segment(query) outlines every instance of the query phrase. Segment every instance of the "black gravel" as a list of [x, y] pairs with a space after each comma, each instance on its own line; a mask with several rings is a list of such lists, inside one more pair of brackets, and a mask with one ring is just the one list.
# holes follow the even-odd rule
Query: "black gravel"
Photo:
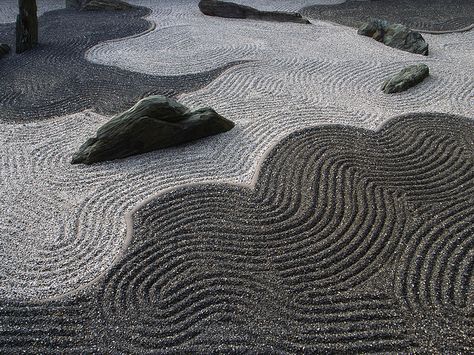
[[182, 188], [164, 195], [142, 208], [134, 217], [135, 236], [121, 259], [97, 284], [71, 299], [40, 303], [0, 302], [0, 347], [3, 353], [33, 352], [84, 353], [322, 353], [471, 353], [474, 349], [472, 310], [472, 297], [474, 230], [474, 120], [437, 114], [416, 114], [393, 119], [379, 133], [343, 126], [324, 126], [297, 132], [277, 145], [263, 163], [255, 190], [227, 184], [213, 184]]
[[360, 1], [350, 0], [346, 2], [338, 5], [316, 5], [307, 7], [300, 11], [302, 15], [309, 18], [333, 22], [352, 27], [358, 27], [364, 22], [371, 18], [379, 18], [387, 20], [394, 23], [402, 23], [413, 29], [424, 31], [454, 31], [466, 28], [474, 24], [474, 1], [470, 0], [392, 0]]
[[[155, 76], [132, 72], [109, 66], [94, 64], [86, 60], [84, 56], [86, 50], [101, 42], [141, 33], [152, 25], [142, 17], [149, 13], [148, 9], [138, 8], [128, 11], [113, 11], [93, 12], [69, 10], [64, 9], [48, 12], [39, 18], [40, 45], [34, 49], [19, 55], [12, 54], [0, 60], [0, 121], [23, 121], [41, 119], [78, 112], [89, 109], [105, 114], [115, 113], [129, 107], [139, 99], [150, 94], [159, 94], [174, 96], [181, 92], [193, 91], [207, 84], [222, 72], [225, 68], [197, 74], [174, 77], [168, 76]], [[8, 43], [14, 48], [15, 24], [0, 24], [0, 42]]]

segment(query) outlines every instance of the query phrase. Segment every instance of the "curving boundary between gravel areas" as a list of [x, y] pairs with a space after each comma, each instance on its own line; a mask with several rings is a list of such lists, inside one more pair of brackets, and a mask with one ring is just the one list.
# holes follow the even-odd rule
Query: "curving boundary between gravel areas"
[[401, 23], [419, 32], [431, 34], [442, 34], [457, 33], [469, 31], [474, 27], [474, 4], [468, 0], [433, 0], [428, 3], [422, 0], [401, 0], [394, 2], [390, 0], [381, 0], [369, 2], [351, 0], [340, 4], [328, 6], [324, 5], [316, 5], [305, 7], [300, 10], [301, 14], [309, 19], [325, 21], [332, 23], [356, 28], [371, 18], [381, 18], [393, 23]]
[[[172, 97], [184, 92], [193, 91], [207, 84], [234, 63], [229, 63], [218, 69], [183, 76], [149, 75], [123, 70], [113, 66], [106, 66], [92, 63], [84, 58], [88, 50], [99, 43], [108, 43], [140, 37], [152, 31], [156, 26], [155, 22], [145, 19], [152, 11], [144, 8], [138, 8], [127, 11], [113, 12], [93, 12], [70, 10], [57, 10], [45, 13], [39, 18], [40, 46], [19, 55], [13, 54], [1, 60], [0, 73], [4, 90], [0, 93], [0, 121], [9, 122], [22, 122], [66, 115], [90, 109], [103, 114], [116, 113], [129, 107], [142, 97], [154, 94], [160, 94]], [[0, 37], [7, 38], [9, 44], [13, 45], [15, 24], [0, 25]]]
[[391, 118], [375, 132], [339, 125], [320, 126], [292, 133], [267, 151], [252, 185], [218, 184], [196, 184], [179, 187], [161, 194], [138, 210], [134, 218], [135, 235], [120, 261], [93, 287], [72, 298], [38, 303], [1, 301], [0, 318], [5, 326], [0, 331], [0, 343], [5, 351], [40, 351], [54, 348], [58, 351], [141, 352], [236, 352], [249, 351], [286, 353], [334, 351], [465, 352], [474, 346], [470, 333], [474, 329], [469, 302], [472, 274], [474, 163], [474, 120], [445, 114], [418, 113]]
[[[7, 23], [15, 23], [18, 12], [18, 0], [2, 0], [0, 8], [0, 24]], [[46, 12], [59, 9], [65, 8], [65, 0], [37, 0], [37, 15], [39, 16]]]

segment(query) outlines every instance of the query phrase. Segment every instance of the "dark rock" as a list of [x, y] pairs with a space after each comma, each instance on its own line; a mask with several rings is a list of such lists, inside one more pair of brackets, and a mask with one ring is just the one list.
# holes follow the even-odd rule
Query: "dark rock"
[[428, 55], [428, 45], [420, 33], [413, 31], [406, 26], [401, 24], [390, 24], [386, 21], [378, 19], [373, 19], [363, 25], [358, 29], [358, 34], [374, 38], [376, 40], [384, 43], [385, 45], [405, 51], [417, 54]]
[[421, 82], [427, 77], [429, 76], [429, 69], [427, 65], [423, 64], [419, 64], [417, 65], [412, 65], [405, 68], [391, 78], [385, 81], [382, 87], [383, 91], [388, 94], [400, 92], [404, 91], [416, 85]]
[[228, 131], [234, 127], [234, 123], [219, 115], [212, 108], [205, 108], [190, 112], [186, 107], [172, 99], [157, 95], [144, 98], [128, 110], [114, 117], [97, 131], [96, 137], [88, 139], [73, 156], [72, 164], [82, 163], [87, 164], [103, 161], [116, 159], [177, 145], [208, 136]]
[[209, 16], [215, 16], [227, 18], [248, 19], [284, 22], [290, 22], [306, 24], [311, 22], [305, 19], [298, 13], [275, 12], [261, 11], [251, 7], [229, 2], [210, 0], [201, 0], [199, 3], [199, 7], [202, 13]]
[[0, 58], [2, 58], [4, 56], [8, 55], [10, 51], [10, 47], [6, 44], [0, 44]]
[[71, 8], [83, 10], [127, 10], [133, 7], [129, 4], [120, 0], [66, 0], [66, 8]]
[[19, 0], [19, 15], [17, 16], [16, 27], [16, 52], [21, 53], [25, 51], [34, 47], [38, 42], [38, 26], [37, 11], [36, 0]]

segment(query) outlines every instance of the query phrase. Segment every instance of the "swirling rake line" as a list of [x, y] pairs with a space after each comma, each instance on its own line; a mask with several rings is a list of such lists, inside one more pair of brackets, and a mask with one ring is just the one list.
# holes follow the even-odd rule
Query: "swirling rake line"
[[284, 353], [326, 351], [410, 352], [416, 350], [472, 350], [474, 272], [474, 122], [460, 117], [432, 114], [414, 114], [393, 119], [377, 132], [342, 126], [321, 126], [292, 134], [277, 145], [265, 159], [253, 188], [226, 184], [212, 184], [183, 187], [158, 197], [135, 215], [135, 237], [119, 262], [94, 288], [73, 299], [48, 303], [7, 303], [0, 306], [0, 319], [6, 326], [0, 332], [1, 347], [12, 351], [52, 348], [66, 350], [96, 349], [127, 352], [225, 351], [229, 352], [256, 351]]

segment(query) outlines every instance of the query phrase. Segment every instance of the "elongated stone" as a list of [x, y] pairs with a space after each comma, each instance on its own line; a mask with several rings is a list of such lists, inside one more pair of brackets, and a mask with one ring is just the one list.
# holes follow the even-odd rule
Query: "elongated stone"
[[384, 82], [382, 89], [385, 93], [389, 94], [404, 91], [416, 85], [421, 82], [427, 77], [429, 76], [429, 69], [427, 65], [423, 64], [419, 64], [417, 65], [412, 65], [405, 68], [401, 71], [395, 75]]
[[209, 16], [215, 16], [227, 18], [249, 19], [282, 22], [292, 22], [306, 24], [310, 23], [307, 19], [303, 18], [299, 13], [290, 13], [274, 11], [261, 11], [252, 7], [230, 2], [211, 0], [201, 0], [199, 3], [199, 7], [202, 13]]
[[176, 145], [230, 130], [234, 127], [234, 123], [217, 114], [213, 109], [207, 108], [191, 111], [176, 101], [162, 96], [157, 95], [144, 98], [131, 108], [115, 117], [98, 129], [96, 137], [88, 139], [73, 156], [72, 164], [82, 163], [87, 164], [126, 157]]
[[36, 0], [19, 0], [19, 13], [17, 17], [16, 26], [16, 53], [21, 53], [27, 50], [32, 48], [38, 44], [38, 26], [37, 11]]

